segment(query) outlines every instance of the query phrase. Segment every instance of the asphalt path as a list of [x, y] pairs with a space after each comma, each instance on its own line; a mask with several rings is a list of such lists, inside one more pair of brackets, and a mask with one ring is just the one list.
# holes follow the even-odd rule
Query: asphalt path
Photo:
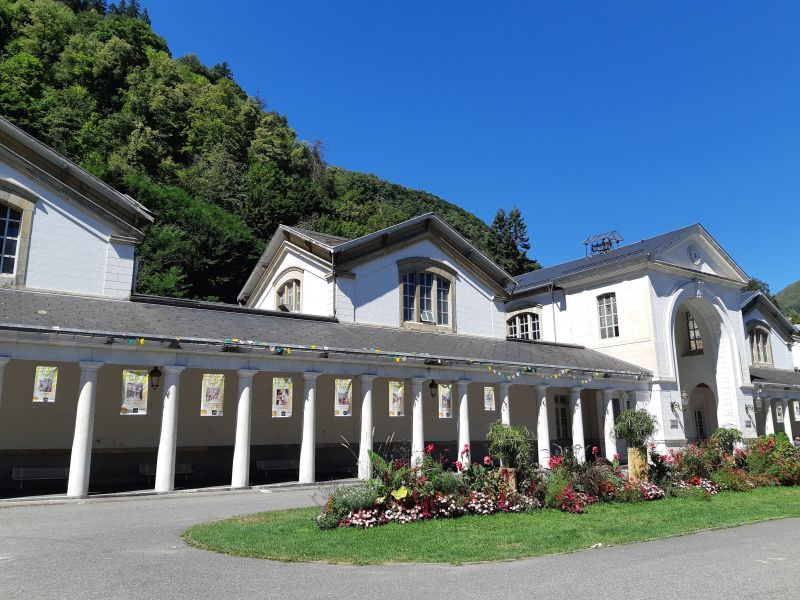
[[180, 538], [181, 531], [191, 524], [235, 515], [315, 504], [314, 490], [293, 488], [268, 491], [211, 492], [129, 498], [97, 499], [38, 505], [14, 503], [0, 504], [0, 600], [91, 599], [229, 599], [238, 598], [313, 599], [474, 598], [660, 599], [713, 598], [800, 598], [800, 519], [789, 519], [650, 542], [511, 562], [461, 565], [396, 565], [361, 567], [310, 563], [283, 563], [225, 556], [190, 548]]

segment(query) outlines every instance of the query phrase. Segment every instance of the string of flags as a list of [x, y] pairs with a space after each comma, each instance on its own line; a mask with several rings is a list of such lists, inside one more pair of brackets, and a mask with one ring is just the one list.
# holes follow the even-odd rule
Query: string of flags
[[[606, 377], [604, 373], [596, 371], [592, 372], [577, 369], [563, 368], [555, 369], [525, 366], [517, 368], [510, 372], [501, 369], [490, 363], [486, 365], [487, 371], [507, 382], [514, 381], [524, 374], [534, 374], [545, 380], [556, 380], [560, 378], [567, 378], [584, 385], [597, 378]], [[244, 345], [257, 348], [261, 347], [277, 355], [291, 355], [293, 350], [326, 352], [331, 349], [327, 346], [319, 346], [315, 344], [291, 347], [268, 344], [258, 341], [235, 338], [226, 338], [223, 342], [223, 346], [237, 346]], [[373, 355], [385, 357], [388, 361], [396, 363], [406, 362], [410, 358], [422, 358], [429, 359], [428, 355], [404, 355], [386, 352], [377, 347], [370, 347], [369, 350]], [[145, 338], [133, 338], [125, 338], [128, 346], [145, 345]], [[635, 374], [637, 380], [642, 379], [643, 374]], [[176, 338], [174, 343], [179, 343], [181, 338]], [[475, 364], [475, 361], [468, 361], [469, 364]]]

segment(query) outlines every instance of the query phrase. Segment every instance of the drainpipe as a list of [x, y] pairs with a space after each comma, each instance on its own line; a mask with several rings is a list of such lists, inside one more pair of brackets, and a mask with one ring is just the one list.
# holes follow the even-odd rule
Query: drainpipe
[[333, 294], [332, 305], [333, 317], [336, 318], [336, 295], [337, 281], [335, 269], [335, 253], [333, 249], [331, 249], [331, 260], [333, 283]]
[[555, 310], [554, 286], [553, 283], [549, 285], [551, 296], [551, 309], [553, 321], [554, 333], [554, 342], [558, 342], [557, 337], [557, 330]]

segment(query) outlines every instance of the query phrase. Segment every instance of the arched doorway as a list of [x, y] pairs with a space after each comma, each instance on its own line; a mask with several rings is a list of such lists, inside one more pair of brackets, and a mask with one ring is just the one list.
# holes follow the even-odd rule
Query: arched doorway
[[685, 422], [687, 440], [696, 442], [707, 438], [717, 427], [716, 397], [709, 385], [702, 383], [694, 388], [689, 396]]

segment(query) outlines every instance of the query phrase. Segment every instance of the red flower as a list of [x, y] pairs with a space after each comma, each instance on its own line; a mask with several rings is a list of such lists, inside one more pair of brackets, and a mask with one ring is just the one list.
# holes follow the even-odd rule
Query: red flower
[[465, 444], [463, 448], [461, 453], [462, 455], [467, 454], [469, 454], [470, 450], [470, 446], [469, 444]]
[[613, 455], [613, 459], [615, 460], [619, 460], [620, 456], [618, 453], [616, 453]]
[[599, 454], [599, 448], [595, 446], [593, 446], [591, 451], [592, 455], [596, 455]]
[[434, 452], [435, 448], [434, 444], [430, 443], [432, 444], [428, 444], [425, 448], [425, 453], [427, 454], [431, 454]]
[[491, 458], [488, 455], [483, 459], [484, 465], [489, 466], [492, 464]]
[[463, 469], [463, 465], [460, 460], [455, 463], [455, 466], [458, 471], [462, 471]]

